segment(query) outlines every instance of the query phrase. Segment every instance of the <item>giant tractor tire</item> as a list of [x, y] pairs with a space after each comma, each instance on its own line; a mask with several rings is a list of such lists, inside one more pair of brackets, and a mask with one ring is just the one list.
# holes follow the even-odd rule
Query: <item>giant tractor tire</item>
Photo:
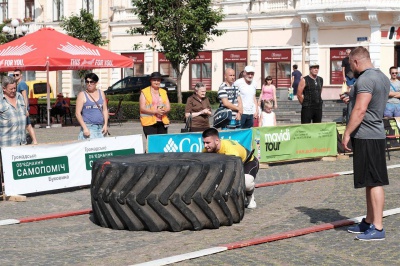
[[125, 229], [135, 231], [147, 230], [152, 231], [174, 231], [212, 229], [240, 222], [244, 216], [245, 190], [243, 167], [241, 159], [237, 157], [210, 153], [156, 153], [106, 158], [95, 161], [92, 168], [91, 197], [94, 221], [101, 226], [114, 229]]

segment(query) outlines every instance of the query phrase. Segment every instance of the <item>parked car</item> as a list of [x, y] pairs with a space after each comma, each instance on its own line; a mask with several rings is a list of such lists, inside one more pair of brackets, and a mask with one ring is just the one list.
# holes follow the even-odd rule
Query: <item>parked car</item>
[[[34, 80], [32, 81], [26, 81], [26, 83], [29, 88], [29, 98], [46, 98], [47, 96], [47, 82], [43, 80]], [[54, 98], [54, 93], [51, 87], [50, 88], [50, 98]]]
[[[150, 86], [150, 75], [145, 75], [143, 76], [138, 76], [134, 77], [130, 76], [124, 78], [115, 83], [103, 92], [107, 95], [120, 94], [136, 93], [140, 92], [144, 88]], [[176, 82], [172, 79], [167, 76], [163, 76], [161, 82], [160, 86], [168, 91], [175, 91], [177, 88]]]

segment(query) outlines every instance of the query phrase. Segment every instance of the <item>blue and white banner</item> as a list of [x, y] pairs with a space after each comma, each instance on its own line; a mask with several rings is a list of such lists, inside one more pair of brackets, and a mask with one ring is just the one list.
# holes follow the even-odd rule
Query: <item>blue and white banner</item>
[[[170, 134], [148, 135], [147, 153], [156, 153], [179, 152], [201, 152], [204, 146], [201, 132], [197, 133], [192, 133]], [[219, 134], [221, 139], [231, 139], [239, 142], [243, 146], [251, 151], [252, 129], [242, 129], [240, 130], [232, 130], [220, 131]]]

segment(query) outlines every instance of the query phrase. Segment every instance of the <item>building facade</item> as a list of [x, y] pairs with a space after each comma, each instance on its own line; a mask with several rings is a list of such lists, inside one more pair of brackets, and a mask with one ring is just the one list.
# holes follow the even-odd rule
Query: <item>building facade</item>
[[[284, 95], [291, 82], [291, 73], [293, 64], [297, 64], [303, 75], [308, 74], [308, 65], [310, 61], [318, 61], [320, 65], [319, 75], [324, 78], [324, 99], [337, 99], [342, 82], [341, 61], [345, 56], [345, 49], [362, 45], [369, 49], [374, 65], [387, 73], [390, 66], [400, 66], [400, 1], [394, 0], [372, 1], [368, 0], [219, 0], [213, 2], [214, 8], [221, 8], [226, 17], [217, 27], [227, 31], [221, 37], [214, 37], [214, 41], [207, 43], [197, 59], [191, 61], [182, 78], [182, 91], [193, 89], [195, 83], [200, 81], [207, 84], [209, 90], [217, 90], [222, 81], [225, 68], [232, 67], [238, 76], [246, 65], [253, 65], [256, 69], [255, 78], [260, 88], [266, 76], [271, 75], [280, 95]], [[136, 65], [131, 69], [94, 70], [101, 78], [101, 86], [103, 90], [126, 75], [141, 75], [157, 71], [175, 77], [173, 69], [163, 54], [144, 48], [150, 43], [149, 36], [131, 35], [126, 32], [130, 27], [140, 27], [140, 22], [132, 12], [134, 8], [130, 0], [8, 0], [0, 0], [2, 19], [13, 18], [25, 18], [30, 32], [34, 31], [41, 27], [50, 26], [60, 30], [59, 23], [61, 17], [79, 13], [80, 8], [88, 9], [101, 23], [103, 37], [111, 41], [105, 49], [133, 58]], [[60, 71], [52, 74], [52, 79], [59, 91], [72, 96], [79, 86], [76, 74], [72, 71]], [[41, 73], [35, 73], [37, 79]]]

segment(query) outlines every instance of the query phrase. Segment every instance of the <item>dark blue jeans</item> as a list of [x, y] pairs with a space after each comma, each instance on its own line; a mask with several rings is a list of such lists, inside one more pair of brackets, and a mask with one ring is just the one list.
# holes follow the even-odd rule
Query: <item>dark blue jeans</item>
[[250, 128], [253, 127], [254, 117], [254, 115], [250, 114], [242, 114], [241, 117], [241, 127], [242, 129], [246, 128]]

